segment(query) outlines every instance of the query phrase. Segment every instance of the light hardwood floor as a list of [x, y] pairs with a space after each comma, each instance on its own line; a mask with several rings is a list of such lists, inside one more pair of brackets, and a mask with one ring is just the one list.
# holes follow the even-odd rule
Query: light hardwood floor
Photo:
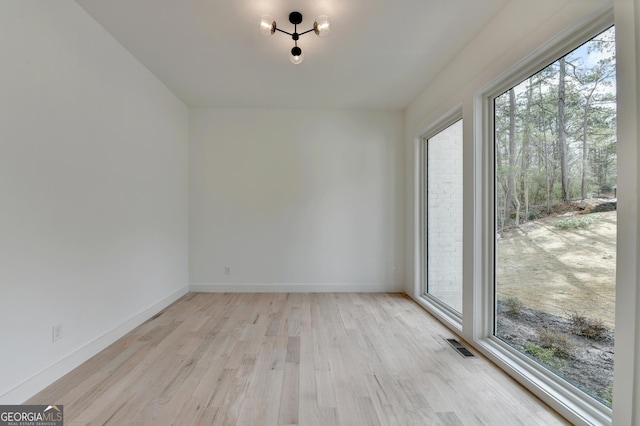
[[31, 399], [27, 403], [64, 404], [65, 425], [95, 424], [204, 425], [477, 425], [544, 425], [567, 424], [557, 414], [483, 357], [462, 358], [443, 339], [454, 335], [407, 297], [399, 294], [224, 294], [190, 293]]

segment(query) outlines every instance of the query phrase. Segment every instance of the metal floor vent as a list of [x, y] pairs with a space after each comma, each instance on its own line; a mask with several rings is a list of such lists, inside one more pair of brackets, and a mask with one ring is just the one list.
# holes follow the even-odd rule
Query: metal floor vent
[[455, 339], [445, 339], [456, 351], [464, 357], [474, 357], [473, 353], [470, 351], [463, 345], [458, 341]]

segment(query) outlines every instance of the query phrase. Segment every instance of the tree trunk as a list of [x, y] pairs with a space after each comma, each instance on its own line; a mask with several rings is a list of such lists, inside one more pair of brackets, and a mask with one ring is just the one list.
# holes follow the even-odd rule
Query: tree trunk
[[549, 214], [551, 213], [551, 178], [548, 161], [549, 163], [548, 152], [548, 146], [546, 138], [546, 131], [545, 129], [544, 142], [544, 147], [545, 151], [544, 153], [545, 159], [545, 163], [546, 189], [546, 213]]
[[539, 123], [539, 128], [542, 128], [543, 136], [543, 161], [545, 173], [546, 191], [545, 195], [546, 205], [546, 213], [547, 215], [551, 213], [551, 172], [549, 166], [549, 150], [547, 138], [547, 125], [544, 113], [544, 104], [542, 88], [542, 82], [540, 82], [538, 89], [540, 98], [542, 114], [542, 123]]
[[529, 218], [529, 178], [530, 154], [532, 120], [531, 115], [531, 107], [533, 96], [533, 85], [530, 78], [527, 90], [527, 102], [524, 123], [525, 123], [523, 135], [521, 166], [521, 170], [522, 192], [524, 200], [524, 217], [523, 221], [526, 222]]
[[518, 198], [516, 176], [516, 164], [517, 160], [516, 143], [516, 122], [515, 112], [516, 108], [515, 99], [515, 92], [513, 88], [509, 92], [509, 153], [508, 184], [506, 200], [506, 208], [510, 209], [512, 201], [515, 208], [515, 226], [518, 227], [520, 218], [520, 203]]
[[583, 118], [583, 133], [582, 156], [582, 166], [581, 189], [581, 199], [584, 200], [587, 198], [587, 164], [588, 160], [587, 141], [587, 131], [589, 103], [589, 99], [585, 106]]
[[582, 170], [581, 193], [581, 198], [584, 200], [587, 196], [587, 183], [588, 178], [587, 174], [588, 166], [588, 117], [589, 117], [591, 101], [597, 87], [597, 82], [596, 82], [590, 92], [586, 97], [583, 118], [583, 129], [582, 162]]
[[568, 155], [565, 119], [565, 107], [566, 105], [565, 92], [566, 63], [564, 57], [559, 60], [559, 75], [558, 98], [558, 147], [560, 159], [562, 190], [562, 197], [563, 201], [570, 201], [569, 184]]

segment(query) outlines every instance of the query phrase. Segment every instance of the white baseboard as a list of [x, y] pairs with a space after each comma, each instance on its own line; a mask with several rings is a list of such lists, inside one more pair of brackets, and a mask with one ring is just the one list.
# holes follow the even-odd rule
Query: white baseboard
[[270, 283], [196, 283], [189, 286], [191, 292], [230, 293], [311, 293], [339, 292], [370, 293], [395, 292], [403, 292], [404, 287], [402, 284], [372, 283], [365, 284], [333, 283], [320, 284], [316, 283], [309, 284], [295, 283], [276, 284]]
[[19, 404], [27, 400], [93, 356], [113, 343], [184, 295], [188, 293], [190, 287], [184, 286], [125, 321], [108, 332], [97, 338], [71, 354], [4, 394], [0, 396], [0, 405]]

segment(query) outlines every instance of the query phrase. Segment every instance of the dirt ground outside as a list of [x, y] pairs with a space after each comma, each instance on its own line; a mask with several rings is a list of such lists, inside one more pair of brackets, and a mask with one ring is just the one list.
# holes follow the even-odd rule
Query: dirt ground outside
[[[520, 299], [524, 307], [567, 318], [574, 312], [588, 317], [601, 319], [610, 330], [614, 330], [615, 300], [616, 233], [616, 211], [586, 214], [595, 221], [587, 227], [578, 229], [560, 229], [553, 224], [568, 217], [553, 216], [523, 224], [520, 228], [505, 231], [498, 240], [496, 258], [496, 275], [498, 300], [503, 300], [511, 295]], [[584, 216], [577, 215], [571, 217], [579, 218]]]
[[[570, 212], [570, 216], [550, 216], [543, 219], [526, 223], [519, 228], [504, 232], [497, 243], [497, 310], [496, 335], [518, 350], [527, 353], [528, 344], [544, 345], [540, 332], [546, 329], [563, 336], [563, 344], [570, 352], [561, 359], [555, 358], [545, 365], [603, 403], [610, 406], [613, 375], [616, 241], [616, 211], [589, 214], [585, 216]], [[578, 314], [588, 318], [602, 320], [608, 330], [597, 339], [588, 339], [575, 333], [576, 329], [570, 318], [571, 314]], [[561, 220], [588, 217], [591, 222], [586, 228], [570, 229], [561, 229], [554, 225]], [[508, 297], [517, 297], [523, 305], [516, 315], [504, 301]]]

